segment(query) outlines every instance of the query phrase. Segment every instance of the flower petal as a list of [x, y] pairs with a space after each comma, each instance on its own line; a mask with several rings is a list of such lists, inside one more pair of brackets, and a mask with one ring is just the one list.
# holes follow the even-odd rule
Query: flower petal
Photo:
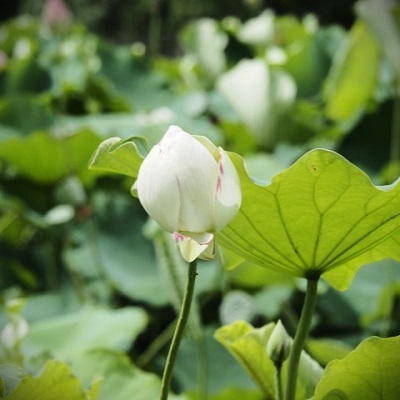
[[161, 227], [167, 231], [172, 232], [177, 229], [179, 218], [180, 203], [177, 179], [171, 172], [170, 160], [163, 151], [160, 143], [152, 148], [148, 155], [142, 162], [135, 185], [139, 199], [145, 210]]
[[179, 231], [202, 232], [208, 231], [214, 229], [215, 189], [218, 178], [218, 164], [210, 152], [197, 140], [192, 136], [176, 126], [171, 126], [160, 143], [168, 155], [170, 173], [174, 175], [176, 182], [174, 190], [179, 192], [180, 206], [178, 224], [174, 230]]
[[198, 258], [204, 259], [206, 260], [214, 258], [214, 235], [209, 233], [199, 234], [188, 236], [182, 233], [174, 232], [173, 237], [180, 251], [182, 256], [187, 262], [191, 262]]
[[227, 153], [221, 148], [219, 148], [220, 153], [219, 166], [219, 174], [217, 186], [216, 199], [215, 224], [216, 232], [222, 230], [224, 226], [228, 224], [240, 208], [242, 196], [240, 182], [237, 172]]

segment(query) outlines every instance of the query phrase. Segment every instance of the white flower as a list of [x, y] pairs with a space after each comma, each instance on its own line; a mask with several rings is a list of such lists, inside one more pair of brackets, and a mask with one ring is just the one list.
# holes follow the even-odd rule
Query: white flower
[[239, 178], [232, 162], [224, 150], [217, 147], [205, 137], [198, 137], [192, 136], [177, 126], [171, 126], [157, 145], [153, 147], [142, 163], [135, 186], [140, 201], [147, 213], [165, 230], [171, 232], [178, 245], [185, 260], [190, 262], [201, 255], [202, 258], [212, 258], [214, 251], [214, 234], [227, 225], [239, 209], [241, 201], [241, 194]]

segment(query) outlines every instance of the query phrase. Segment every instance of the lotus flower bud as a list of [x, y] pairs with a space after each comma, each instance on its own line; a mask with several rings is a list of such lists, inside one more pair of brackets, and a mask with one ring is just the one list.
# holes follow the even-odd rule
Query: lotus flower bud
[[287, 333], [280, 319], [276, 324], [272, 332], [267, 345], [267, 354], [274, 364], [282, 364], [288, 357], [290, 352], [291, 346], [291, 339]]
[[229, 157], [223, 149], [217, 147], [205, 137], [198, 137], [192, 136], [177, 126], [171, 126], [157, 145], [153, 147], [141, 165], [135, 185], [140, 202], [149, 215], [165, 230], [171, 232], [182, 253], [183, 258], [190, 262], [200, 256], [205, 259], [212, 258], [214, 253], [214, 234], [228, 224], [235, 215], [241, 205], [241, 193], [239, 177], [233, 164]]
[[68, 27], [71, 23], [73, 18], [70, 10], [66, 3], [62, 0], [46, 0], [43, 12], [43, 17], [44, 21], [51, 29], [56, 30], [58, 29], [63, 30]]

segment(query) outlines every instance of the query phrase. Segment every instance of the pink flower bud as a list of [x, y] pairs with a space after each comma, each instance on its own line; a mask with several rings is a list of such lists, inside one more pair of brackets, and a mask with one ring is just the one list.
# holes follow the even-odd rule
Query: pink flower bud
[[66, 3], [62, 0], [47, 0], [44, 7], [43, 14], [43, 20], [51, 29], [55, 30], [60, 28], [62, 29], [68, 27], [71, 23], [73, 18], [70, 10]]

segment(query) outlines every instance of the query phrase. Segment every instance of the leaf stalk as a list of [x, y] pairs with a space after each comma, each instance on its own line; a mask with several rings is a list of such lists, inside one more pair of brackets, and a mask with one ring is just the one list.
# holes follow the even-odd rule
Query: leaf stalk
[[316, 302], [318, 285], [319, 279], [308, 279], [306, 293], [302, 311], [299, 323], [289, 356], [288, 365], [286, 387], [285, 400], [295, 400], [297, 380], [299, 362], [306, 338], [308, 334]]

